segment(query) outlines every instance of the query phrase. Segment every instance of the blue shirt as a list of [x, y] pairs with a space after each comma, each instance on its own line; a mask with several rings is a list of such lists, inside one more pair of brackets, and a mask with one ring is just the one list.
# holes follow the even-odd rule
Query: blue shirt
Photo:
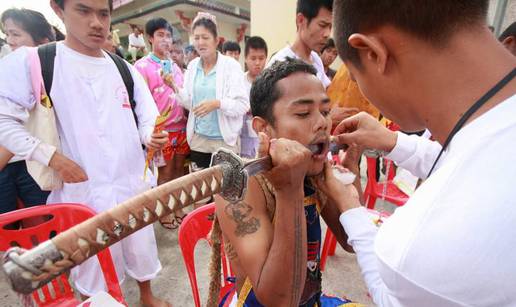
[[[193, 108], [208, 100], [212, 100], [216, 99], [216, 64], [209, 73], [205, 75], [204, 72], [201, 61], [199, 61], [194, 80], [192, 100], [193, 100]], [[195, 133], [210, 139], [222, 140], [223, 138], [220, 129], [218, 119], [218, 114], [219, 110], [215, 110], [202, 117], [195, 117], [194, 129]]]

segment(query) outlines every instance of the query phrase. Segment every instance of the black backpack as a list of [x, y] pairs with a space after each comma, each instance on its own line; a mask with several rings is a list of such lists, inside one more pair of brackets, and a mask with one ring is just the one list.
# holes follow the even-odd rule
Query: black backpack
[[[46, 92], [51, 101], [50, 94], [53, 80], [54, 66], [56, 52], [56, 43], [52, 42], [38, 47], [38, 53], [41, 65], [42, 75]], [[130, 105], [137, 127], [138, 125], [138, 120], [135, 111], [136, 103], [134, 100], [134, 82], [130, 71], [125, 62], [122, 58], [115, 54], [108, 52], [108, 54], [114, 62], [122, 78], [128, 93]]]

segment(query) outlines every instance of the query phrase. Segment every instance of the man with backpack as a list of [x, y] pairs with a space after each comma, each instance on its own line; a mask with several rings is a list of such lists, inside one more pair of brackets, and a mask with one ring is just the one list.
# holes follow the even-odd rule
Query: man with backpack
[[[153, 133], [155, 120], [159, 113], [144, 80], [135, 69], [116, 56], [104, 52], [101, 48], [107, 37], [111, 20], [112, 0], [51, 0], [51, 6], [65, 24], [67, 35], [65, 41], [52, 45], [45, 45], [39, 49], [21, 48], [0, 61], [0, 145], [27, 160], [37, 161], [55, 170], [64, 183], [61, 189], [52, 190], [47, 203], [81, 203], [89, 206], [98, 212], [104, 211], [148, 188], [148, 184], [142, 180], [145, 164], [142, 143], [149, 148], [160, 149], [167, 141], [167, 133]], [[124, 280], [124, 271], [138, 281], [142, 303], [146, 306], [165, 306], [169, 304], [154, 297], [149, 283], [161, 269], [153, 229], [150, 225], [110, 248], [120, 281]], [[44, 143], [30, 134], [23, 125], [29, 118], [28, 114], [42, 98], [37, 96], [37, 77], [43, 77], [46, 92], [52, 102], [60, 143], [61, 153], [55, 147]], [[92, 258], [79, 267], [73, 270], [71, 275], [76, 287], [83, 296], [91, 296], [105, 288], [104, 279], [96, 258]], [[34, 63], [29, 60], [37, 51], [42, 70], [42, 76], [34, 76]]]

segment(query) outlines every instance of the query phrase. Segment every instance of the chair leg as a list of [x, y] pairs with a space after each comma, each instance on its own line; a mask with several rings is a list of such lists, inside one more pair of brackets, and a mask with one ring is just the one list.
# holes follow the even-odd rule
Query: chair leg
[[336, 248], [337, 242], [336, 237], [333, 235], [331, 239], [330, 247], [328, 255], [329, 254], [331, 256], [335, 255]]
[[324, 271], [325, 266], [327, 258], [330, 248], [332, 237], [334, 237], [333, 233], [331, 232], [329, 228], [328, 228], [326, 232], [324, 241], [321, 253], [320, 264], [320, 270], [323, 271]]
[[367, 201], [367, 208], [370, 209], [374, 209], [375, 207], [375, 205], [377, 197], [371, 194], [370, 194]]

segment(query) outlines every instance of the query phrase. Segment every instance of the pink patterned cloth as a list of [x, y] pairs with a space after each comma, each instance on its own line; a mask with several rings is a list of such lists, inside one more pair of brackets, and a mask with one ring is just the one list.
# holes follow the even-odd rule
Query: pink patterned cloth
[[[175, 98], [176, 94], [170, 87], [165, 84], [160, 74], [162, 69], [161, 64], [153, 60], [149, 55], [135, 62], [135, 67], [145, 79], [160, 113], [163, 113], [168, 106], [172, 106], [171, 115], [165, 123], [164, 128], [165, 130], [170, 132], [184, 130], [186, 127], [186, 123], [187, 119], [183, 108]], [[178, 87], [182, 87], [184, 82], [182, 70], [174, 63], [172, 63], [172, 72], [175, 83]]]

